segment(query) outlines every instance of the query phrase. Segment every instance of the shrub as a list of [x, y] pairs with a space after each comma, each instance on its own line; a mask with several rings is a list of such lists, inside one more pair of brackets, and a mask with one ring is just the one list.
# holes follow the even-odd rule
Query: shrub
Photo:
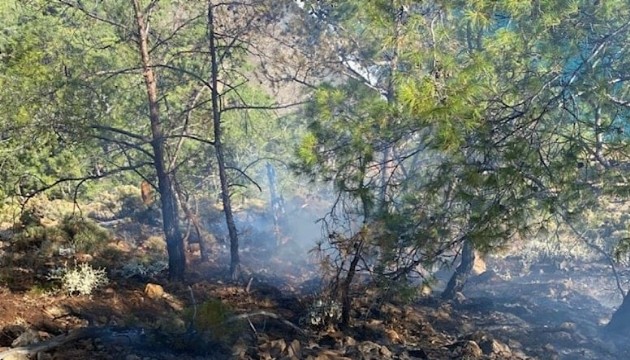
[[121, 207], [117, 217], [122, 218], [129, 218], [138, 223], [154, 226], [159, 225], [160, 213], [157, 206], [146, 206], [143, 202], [139, 195], [129, 194], [121, 198]]
[[300, 320], [303, 324], [310, 327], [322, 329], [331, 326], [335, 326], [341, 321], [341, 304], [333, 300], [325, 299], [316, 299], [309, 307], [306, 316]]
[[88, 263], [83, 263], [70, 269], [65, 266], [51, 270], [48, 276], [48, 280], [53, 280], [60, 281], [62, 291], [63, 291], [70, 295], [91, 295], [93, 291], [97, 288], [108, 284], [109, 280], [104, 269], [94, 269]]
[[116, 272], [120, 275], [125, 278], [130, 278], [138, 276], [144, 278], [151, 278], [155, 276], [168, 268], [168, 262], [163, 260], [159, 260], [150, 258], [146, 258], [142, 260], [138, 259], [133, 259], [123, 265], [121, 269]]
[[69, 216], [64, 218], [61, 225], [61, 229], [67, 233], [77, 251], [82, 252], [91, 253], [98, 249], [105, 244], [110, 235], [108, 231], [91, 220], [73, 216]]
[[56, 227], [46, 227], [38, 225], [30, 225], [16, 235], [13, 240], [12, 245], [12, 250], [16, 252], [26, 252], [40, 249], [45, 255], [50, 255], [54, 252], [57, 245], [67, 243], [69, 240], [68, 234]]
[[228, 323], [228, 321], [234, 314], [228, 306], [219, 300], [215, 299], [211, 299], [204, 302], [195, 309], [188, 309], [187, 316], [190, 320], [195, 330], [211, 341], [223, 343], [229, 342], [241, 333], [242, 329], [240, 323], [236, 322], [232, 322]]

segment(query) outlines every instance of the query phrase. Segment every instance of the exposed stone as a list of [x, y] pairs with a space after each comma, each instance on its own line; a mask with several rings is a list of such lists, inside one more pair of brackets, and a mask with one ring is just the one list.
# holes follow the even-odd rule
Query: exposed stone
[[93, 257], [91, 254], [83, 253], [76, 253], [75, 256], [76, 261], [82, 263], [91, 262], [93, 261]]
[[362, 354], [361, 358], [366, 359], [387, 359], [391, 358], [393, 354], [387, 347], [379, 345], [373, 342], [369, 341], [365, 341], [360, 343], [357, 347], [358, 351]]
[[463, 293], [459, 292], [456, 292], [455, 294], [454, 301], [455, 303], [460, 305], [464, 303], [466, 300], [466, 298]]
[[487, 338], [479, 343], [479, 345], [484, 354], [489, 355], [493, 354], [497, 354], [507, 356], [511, 355], [511, 350], [507, 345], [500, 342], [496, 340], [491, 338]]
[[387, 334], [387, 339], [388, 339], [390, 343], [397, 344], [402, 344], [405, 342], [404, 341], [400, 335], [395, 330], [391, 329], [386, 329], [385, 332], [386, 336]]
[[291, 357], [301, 358], [301, 352], [302, 354], [301, 347], [301, 343], [296, 339], [291, 342], [287, 348], [287, 354], [290, 358]]
[[388, 358], [392, 357], [393, 353], [385, 346], [380, 346], [379, 351], [380, 355], [384, 356], [382, 357], [384, 358]]
[[356, 346], [357, 342], [353, 337], [347, 336], [349, 337], [345, 337], [344, 341], [344, 345], [347, 346]]
[[144, 292], [146, 296], [152, 299], [159, 299], [163, 297], [165, 292], [162, 286], [157, 284], [149, 283], [145, 286]]
[[476, 252], [476, 254], [475, 259], [473, 263], [472, 274], [475, 275], [480, 275], [484, 273], [487, 269], [485, 261], [480, 253]]
[[32, 329], [28, 329], [25, 331], [14, 340], [11, 345], [12, 347], [16, 347], [27, 346], [41, 341], [41, 339], [38, 332]]
[[475, 341], [469, 340], [464, 343], [461, 349], [461, 356], [467, 358], [471, 359], [470, 358], [474, 359], [479, 358], [483, 355], [482, 349], [480, 347]]
[[15, 353], [9, 355], [4, 357], [3, 360], [30, 360], [29, 356], [25, 354]]
[[60, 318], [71, 314], [70, 308], [66, 306], [53, 305], [51, 306], [47, 306], [44, 310], [47, 314], [53, 318]]

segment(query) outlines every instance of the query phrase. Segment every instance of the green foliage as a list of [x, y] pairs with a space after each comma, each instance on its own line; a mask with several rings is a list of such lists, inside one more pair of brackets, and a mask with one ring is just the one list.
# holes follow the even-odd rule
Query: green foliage
[[102, 249], [111, 237], [111, 233], [91, 220], [79, 217], [72, 216], [68, 216], [61, 223], [60, 227], [68, 236], [76, 251], [90, 254]]
[[87, 253], [94, 253], [100, 250], [104, 247], [111, 235], [108, 231], [91, 220], [78, 217], [71, 215], [67, 215], [59, 224], [53, 224], [43, 225], [38, 222], [31, 222], [18, 233], [13, 240], [13, 249], [17, 252], [33, 252], [40, 253], [45, 256], [58, 255], [59, 248], [70, 246], [75, 251]]
[[232, 341], [242, 332], [244, 324], [237, 321], [228, 321], [234, 314], [228, 305], [217, 299], [210, 299], [195, 307], [187, 309], [186, 316], [196, 330], [209, 340], [215, 342], [224, 343]]
[[50, 255], [62, 244], [69, 244], [70, 240], [67, 233], [58, 227], [46, 227], [39, 225], [30, 225], [17, 234], [13, 240], [13, 248], [15, 252], [37, 253], [37, 251], [41, 251], [46, 255]]
[[[315, 179], [332, 180], [340, 197], [340, 212], [333, 212], [327, 224], [332, 233], [344, 231], [345, 236], [332, 236], [329, 245], [341, 253], [326, 260], [336, 266], [332, 274], [346, 274], [348, 262], [357, 255], [350, 250], [355, 237], [346, 235], [352, 221], [368, 220], [370, 242], [362, 250], [361, 258], [385, 285], [388, 280], [407, 280], [419, 264], [429, 267], [443, 254], [467, 239], [483, 252], [501, 251], [517, 237], [533, 237], [539, 230], [567, 222], [580, 221], [580, 210], [595, 205], [602, 192], [621, 194], [626, 190], [613, 157], [627, 165], [628, 136], [618, 136], [628, 114], [627, 58], [618, 55], [628, 53], [623, 43], [630, 31], [624, 19], [630, 15], [619, 0], [602, 7], [587, 1], [446, 1], [441, 8], [424, 9], [419, 3], [402, 1], [371, 3], [346, 14], [344, 5], [331, 17], [340, 22], [338, 37], [361, 38], [360, 43], [346, 50], [380, 79], [374, 83], [359, 74], [337, 86], [323, 85], [315, 94], [305, 116], [312, 119], [308, 133], [298, 149], [301, 169]], [[400, 22], [393, 11], [403, 4], [409, 20]], [[373, 212], [358, 211], [367, 199]], [[431, 35], [431, 41], [414, 36], [419, 33]], [[609, 6], [623, 16], [612, 16]], [[341, 3], [358, 4], [350, 0]]]

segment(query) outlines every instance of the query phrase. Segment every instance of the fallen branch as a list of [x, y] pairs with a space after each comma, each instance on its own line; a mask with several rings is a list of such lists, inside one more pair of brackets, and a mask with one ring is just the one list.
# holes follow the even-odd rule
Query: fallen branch
[[250, 317], [259, 316], [264, 316], [272, 318], [278, 320], [284, 324], [290, 327], [302, 335], [306, 336], [306, 332], [302, 329], [293, 323], [285, 319], [281, 316], [274, 313], [269, 312], [265, 311], [256, 311], [258, 312], [248, 313], [242, 314], [231, 317], [224, 322], [228, 323], [233, 322], [238, 320], [245, 319], [249, 320]]
[[124, 342], [129, 343], [133, 341], [133, 337], [140, 336], [143, 331], [129, 331], [129, 330], [118, 332], [109, 327], [87, 327], [74, 330], [67, 334], [56, 336], [46, 341], [32, 344], [25, 346], [17, 347], [0, 353], [0, 360], [7, 359], [11, 359], [21, 355], [31, 357], [41, 352], [47, 352], [74, 341], [90, 338], [99, 339], [108, 342], [124, 339]]

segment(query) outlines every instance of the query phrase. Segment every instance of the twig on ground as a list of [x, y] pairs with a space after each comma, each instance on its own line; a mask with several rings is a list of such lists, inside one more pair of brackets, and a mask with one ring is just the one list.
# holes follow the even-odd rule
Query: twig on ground
[[196, 327], [195, 326], [197, 311], [197, 307], [193, 291], [191, 286], [189, 285], [188, 287], [190, 294], [193, 307], [193, 313], [190, 326], [190, 330], [192, 330]]
[[233, 316], [227, 319], [226, 323], [232, 322], [237, 320], [246, 319], [249, 321], [249, 317], [259, 316], [263, 316], [272, 318], [277, 320], [290, 327], [302, 335], [306, 335], [305, 331], [293, 323], [285, 319], [281, 316], [274, 313], [269, 312], [265, 311], [256, 311], [258, 312], [248, 313]]
[[251, 277], [246, 287], [245, 291], [249, 294], [250, 292], [252, 283], [254, 279], [255, 278]]

